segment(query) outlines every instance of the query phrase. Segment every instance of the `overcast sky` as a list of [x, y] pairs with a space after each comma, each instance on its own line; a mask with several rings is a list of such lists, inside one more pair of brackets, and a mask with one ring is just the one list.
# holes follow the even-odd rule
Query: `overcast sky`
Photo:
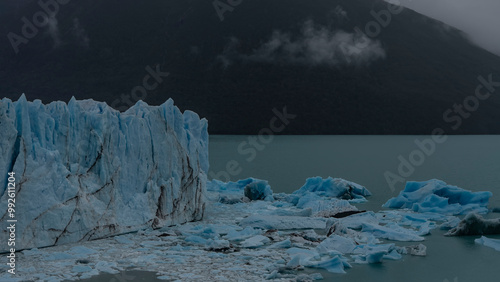
[[464, 31], [470, 35], [477, 44], [490, 51], [500, 55], [500, 0], [399, 0], [402, 5], [423, 14], [439, 20]]

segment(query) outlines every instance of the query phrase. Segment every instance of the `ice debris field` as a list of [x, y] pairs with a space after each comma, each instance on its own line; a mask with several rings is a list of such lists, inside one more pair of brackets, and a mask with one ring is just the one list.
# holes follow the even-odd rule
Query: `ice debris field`
[[[388, 200], [384, 207], [393, 208], [376, 212], [359, 210], [354, 204], [364, 202], [372, 194], [364, 186], [342, 179], [314, 177], [307, 179], [303, 187], [290, 194], [273, 192], [267, 181], [252, 178], [226, 183], [216, 180], [208, 181], [204, 194], [206, 205], [204, 218], [200, 221], [153, 229], [149, 228], [135, 232], [93, 241], [42, 248], [27, 249], [18, 254], [19, 258], [17, 281], [25, 280], [61, 281], [88, 278], [103, 273], [116, 274], [124, 270], [135, 269], [156, 272], [160, 280], [179, 281], [202, 279], [206, 281], [257, 281], [272, 279], [278, 281], [310, 281], [323, 279], [317, 268], [336, 273], [354, 272], [357, 264], [387, 263], [409, 256], [426, 256], [425, 238], [436, 228], [451, 230], [448, 235], [471, 234], [494, 234], [500, 227], [499, 220], [484, 220], [479, 214], [488, 212], [487, 206], [491, 192], [472, 192], [435, 180], [423, 182], [408, 182], [405, 189], [396, 197]], [[500, 250], [500, 241], [482, 236], [475, 243]], [[0, 278], [3, 281], [16, 281], [4, 274]], [[462, 221], [457, 216], [469, 213]]]

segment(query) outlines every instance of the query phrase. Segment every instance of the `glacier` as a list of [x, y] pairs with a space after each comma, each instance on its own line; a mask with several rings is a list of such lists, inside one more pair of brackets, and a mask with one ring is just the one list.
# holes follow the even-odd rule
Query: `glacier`
[[480, 192], [471, 192], [455, 186], [449, 185], [440, 180], [434, 179], [422, 182], [410, 181], [407, 182], [404, 190], [396, 197], [390, 199], [382, 206], [388, 208], [405, 209], [411, 209], [416, 212], [430, 212], [451, 215], [460, 215], [472, 212], [485, 214], [489, 212], [487, 206], [492, 193], [488, 191]]
[[[14, 171], [16, 179], [16, 250], [91, 240], [140, 230], [148, 227], [155, 228], [202, 219], [205, 205], [203, 195], [206, 189], [206, 174], [208, 170], [208, 142], [207, 121], [191, 111], [181, 112], [170, 99], [160, 106], [150, 106], [140, 100], [123, 114], [101, 102], [71, 99], [67, 104], [60, 101], [44, 105], [39, 99], [29, 103], [23, 94], [16, 102], [4, 97], [0, 102], [0, 206], [7, 206], [7, 172]], [[7, 210], [1, 209], [0, 217], [3, 222], [8, 218]], [[5, 228], [1, 233], [1, 240], [6, 242], [7, 232]], [[6, 251], [7, 244], [2, 244], [0, 252]]]

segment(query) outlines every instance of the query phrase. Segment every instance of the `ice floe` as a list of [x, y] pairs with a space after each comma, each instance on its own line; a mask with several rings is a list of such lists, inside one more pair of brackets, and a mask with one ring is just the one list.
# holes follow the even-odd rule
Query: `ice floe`
[[478, 244], [493, 248], [494, 249], [497, 251], [500, 251], [500, 239], [493, 239], [482, 236], [481, 238], [475, 239], [475, 243]]
[[[99, 240], [41, 249], [26, 250], [19, 254], [19, 269], [29, 269], [18, 274], [24, 280], [73, 280], [90, 277], [102, 272], [115, 274], [127, 269], [156, 271], [159, 279], [185, 281], [200, 279], [211, 281], [245, 280], [258, 281], [269, 279], [280, 281], [311, 281], [324, 278], [319, 274], [302, 273], [307, 270], [321, 269], [340, 274], [353, 271], [362, 264], [384, 264], [410, 255], [425, 256], [428, 248], [423, 244], [408, 245], [400, 242], [422, 242], [436, 228], [448, 229], [455, 228], [463, 229], [459, 218], [441, 210], [419, 212], [409, 209], [370, 211], [359, 210], [354, 204], [369, 194], [365, 187], [343, 180], [314, 178], [293, 194], [273, 193], [267, 181], [250, 178], [234, 182], [225, 183], [215, 180], [207, 183], [205, 216], [202, 221], [162, 227], [157, 229], [148, 228], [137, 232]], [[487, 238], [482, 238], [476, 243], [492, 246], [497, 243]], [[0, 274], [0, 280], [7, 276]]]
[[404, 208], [410, 209], [416, 212], [431, 212], [452, 215], [466, 214], [471, 212], [482, 213], [488, 213], [487, 205], [492, 193], [487, 191], [483, 192], [471, 192], [455, 186], [449, 185], [442, 181], [434, 179], [427, 181], [419, 182], [411, 181], [407, 182], [404, 190], [396, 197], [392, 198], [385, 203], [382, 207], [399, 209]]

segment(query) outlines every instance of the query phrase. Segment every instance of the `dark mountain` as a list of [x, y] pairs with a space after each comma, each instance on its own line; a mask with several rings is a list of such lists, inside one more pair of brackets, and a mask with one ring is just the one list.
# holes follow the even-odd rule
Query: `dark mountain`
[[[450, 134], [500, 134], [500, 89], [483, 102], [454, 130], [458, 115], [452, 112], [445, 121], [442, 114], [474, 93], [479, 84], [478, 77], [493, 74], [493, 81], [500, 81], [500, 58], [473, 44], [459, 31], [408, 9], [392, 15], [390, 23], [378, 31], [372, 27], [372, 39], [355, 32], [355, 26], [366, 32], [365, 27], [375, 20], [371, 12], [387, 10], [389, 4], [376, 0], [272, 0], [245, 0], [228, 2], [236, 5], [224, 13], [222, 22], [212, 1], [149, 0], [145, 1], [111, 0], [68, 1], [60, 5], [57, 15], [35, 33], [34, 37], [19, 45], [17, 55], [8, 39], [10, 31], [22, 36], [23, 16], [33, 23], [33, 16], [42, 9], [36, 1], [5, 1], [1, 4], [0, 21], [4, 35], [0, 43], [0, 94], [15, 100], [24, 92], [30, 100], [38, 98], [45, 101], [91, 98], [104, 101], [122, 110], [140, 98], [151, 104], [159, 104], [171, 97], [181, 109], [191, 109], [209, 120], [211, 134], [256, 134], [263, 128], [269, 127], [274, 108], [281, 109], [286, 106], [289, 113], [297, 115], [282, 133], [289, 134], [430, 134], [434, 128], [440, 127]], [[145, 76], [155, 68], [168, 73], [157, 86], [152, 78], [146, 81], [151, 85], [146, 93], [140, 92]]]

